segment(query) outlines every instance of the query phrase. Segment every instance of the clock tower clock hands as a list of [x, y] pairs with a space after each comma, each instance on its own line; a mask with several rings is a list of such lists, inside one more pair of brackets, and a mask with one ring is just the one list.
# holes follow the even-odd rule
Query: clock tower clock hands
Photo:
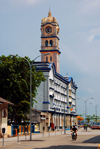
[[47, 26], [45, 30], [46, 32], [47, 33], [51, 33], [52, 32], [52, 28], [48, 26], [48, 28]]

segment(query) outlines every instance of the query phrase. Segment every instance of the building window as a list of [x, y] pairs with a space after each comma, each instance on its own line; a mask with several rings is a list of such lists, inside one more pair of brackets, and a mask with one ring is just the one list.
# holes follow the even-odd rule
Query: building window
[[45, 43], [45, 47], [48, 47], [48, 40], [46, 40]]
[[52, 61], [52, 56], [50, 56], [50, 61]]
[[48, 57], [46, 55], [46, 62], [48, 62]]
[[54, 41], [50, 40], [50, 46], [53, 46], [53, 42]]

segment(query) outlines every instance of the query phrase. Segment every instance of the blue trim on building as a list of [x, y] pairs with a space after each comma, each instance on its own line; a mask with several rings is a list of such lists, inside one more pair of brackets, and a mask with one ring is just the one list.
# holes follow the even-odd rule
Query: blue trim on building
[[67, 97], [67, 95], [63, 93], [60, 94], [63, 95]]
[[73, 98], [71, 99], [75, 100], [77, 99]]
[[53, 83], [55, 84], [59, 86], [61, 85], [55, 82]]
[[41, 52], [55, 52], [55, 51], [59, 53], [60, 54], [62, 53], [60, 51], [55, 49], [56, 50], [38, 50]]
[[[43, 68], [42, 66], [42, 71], [50, 71], [50, 68], [44, 68], [46, 67]], [[39, 68], [36, 68], [36, 70], [41, 70], [41, 67], [37, 67]]]
[[44, 101], [43, 104], [50, 104], [50, 102], [48, 101]]
[[55, 96], [49, 95], [50, 98], [53, 98]]
[[[46, 72], [46, 71], [50, 71], [52, 66], [53, 70], [54, 77], [63, 82], [67, 84], [69, 84], [72, 80], [72, 86], [75, 90], [76, 89], [78, 88], [76, 84], [75, 83], [74, 81], [73, 83], [73, 79], [74, 78], [70, 77], [67, 79], [58, 73], [56, 71], [55, 64], [54, 63], [42, 62], [36, 62], [32, 64], [37, 67], [36, 70], [40, 70]], [[54, 51], [52, 50], [40, 50], [40, 52], [46, 52], [44, 51], [49, 52]], [[57, 52], [62, 53], [58, 50], [54, 50], [55, 51], [59, 51]], [[42, 66], [43, 64], [43, 67], [39, 67], [37, 66]]]
[[72, 96], [68, 96], [71, 97], [72, 99]]
[[53, 100], [60, 101], [60, 99], [59, 99], [55, 99]]
[[60, 93], [59, 91], [55, 90], [54, 89], [55, 92]]
[[[58, 36], [49, 36], [49, 38], [58, 38], [56, 39], [60, 40]], [[48, 36], [41, 36], [41, 38], [48, 38]]]
[[[54, 26], [58, 26], [57, 25], [59, 26], [58, 22], [47, 22], [42, 25], [40, 26], [42, 27], [48, 24], [50, 24]], [[55, 23], [57, 24], [54, 24]]]
[[60, 86], [64, 89], [68, 89], [66, 88], [62, 86]]
[[49, 80], [53, 82], [55, 81], [51, 79], [50, 79]]
[[54, 90], [54, 88], [50, 87], [48, 88]]

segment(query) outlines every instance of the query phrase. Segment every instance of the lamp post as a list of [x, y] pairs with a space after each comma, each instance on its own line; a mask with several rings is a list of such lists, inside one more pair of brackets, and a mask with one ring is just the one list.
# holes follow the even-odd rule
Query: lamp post
[[[96, 119], [96, 125], [97, 123], [97, 107], [100, 103], [99, 103], [95, 105], [95, 109]], [[91, 102], [90, 104], [92, 104]]]
[[85, 120], [86, 122], [86, 117], [87, 113], [86, 104], [88, 100], [92, 99], [94, 98], [89, 98], [85, 100], [81, 98], [76, 98], [78, 99], [82, 99], [85, 103]]
[[56, 125], [55, 127], [56, 123], [56, 107], [54, 107], [54, 124], [55, 134], [56, 136]]
[[[31, 64], [25, 57], [17, 56], [12, 54], [9, 56], [19, 57], [24, 59], [28, 62], [30, 69], [30, 140], [32, 140], [32, 136], [31, 129], [32, 131], [31, 126], [32, 121], [31, 116], [31, 111], [32, 99], [31, 101], [32, 95], [32, 66], [33, 62]], [[45, 55], [44, 53], [44, 57], [46, 55], [50, 55], [50, 53], [46, 53]], [[33, 61], [35, 60], [39, 57], [42, 55], [40, 55], [36, 57]]]
[[95, 106], [96, 116], [96, 125], [97, 123], [97, 107], [100, 103], [99, 103]]
[[65, 133], [65, 102], [64, 104], [64, 135]]

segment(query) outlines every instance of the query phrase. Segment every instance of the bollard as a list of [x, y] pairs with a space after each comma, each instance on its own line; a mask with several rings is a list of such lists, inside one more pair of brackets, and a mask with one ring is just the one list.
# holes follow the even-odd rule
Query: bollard
[[62, 127], [60, 127], [61, 129], [61, 135], [62, 133]]
[[25, 125], [25, 141], [26, 139], [26, 135], [27, 127]]
[[17, 136], [17, 129], [15, 129], [15, 134], [16, 132], [15, 136]]
[[3, 142], [2, 146], [4, 146], [4, 138], [5, 128], [2, 128], [3, 138]]
[[18, 143], [19, 141], [19, 128], [17, 128], [18, 135], [17, 140]]
[[49, 134], [48, 135], [50, 138], [50, 127], [49, 125], [48, 130]]
[[55, 136], [56, 134], [56, 125], [55, 127]]
[[42, 135], [44, 138], [44, 133], [45, 127], [43, 127], [43, 135]]

